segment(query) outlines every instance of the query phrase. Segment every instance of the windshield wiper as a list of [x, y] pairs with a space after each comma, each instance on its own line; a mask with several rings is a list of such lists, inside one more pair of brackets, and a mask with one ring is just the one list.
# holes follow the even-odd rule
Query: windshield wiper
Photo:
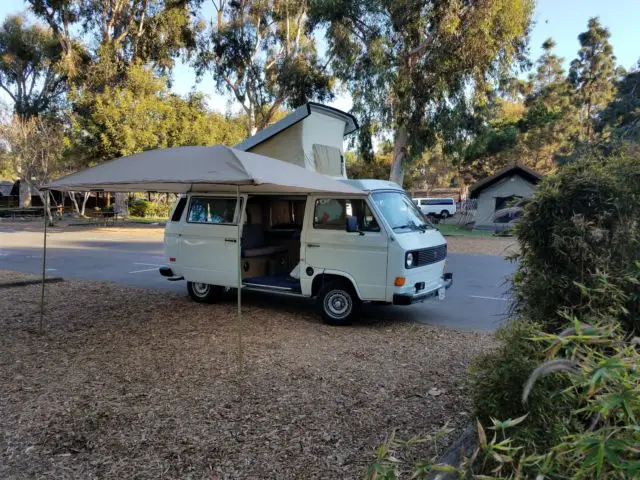
[[411, 224], [406, 224], [398, 226], [394, 226], [393, 229], [393, 230], [398, 229], [410, 229], [414, 230], [417, 229], [422, 230], [422, 228], [414, 223], [409, 223]]
[[393, 227], [393, 230], [398, 229], [404, 229], [419, 230], [423, 232], [424, 232], [428, 229], [433, 228], [433, 227], [427, 224], [418, 225], [412, 222], [407, 224], [402, 225]]

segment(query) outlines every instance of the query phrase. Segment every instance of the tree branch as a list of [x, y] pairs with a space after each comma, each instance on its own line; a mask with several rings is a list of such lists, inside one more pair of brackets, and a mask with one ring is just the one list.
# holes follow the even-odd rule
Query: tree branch
[[0, 88], [2, 88], [11, 98], [14, 102], [14, 103], [17, 102], [16, 96], [1, 82], [0, 83]]

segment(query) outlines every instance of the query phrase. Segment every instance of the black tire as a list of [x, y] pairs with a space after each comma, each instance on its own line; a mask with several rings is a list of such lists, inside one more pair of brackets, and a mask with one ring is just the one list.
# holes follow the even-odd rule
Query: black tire
[[328, 282], [322, 286], [318, 294], [317, 300], [319, 309], [323, 319], [327, 324], [337, 326], [350, 325], [353, 320], [357, 319], [360, 310], [361, 302], [350, 283], [346, 281], [333, 280]]
[[449, 212], [446, 210], [444, 210], [440, 212], [440, 216], [445, 219], [449, 217]]
[[214, 303], [218, 301], [222, 298], [224, 292], [224, 288], [219, 286], [202, 283], [192, 282], [188, 281], [187, 284], [187, 289], [190, 296], [193, 300], [199, 303]]

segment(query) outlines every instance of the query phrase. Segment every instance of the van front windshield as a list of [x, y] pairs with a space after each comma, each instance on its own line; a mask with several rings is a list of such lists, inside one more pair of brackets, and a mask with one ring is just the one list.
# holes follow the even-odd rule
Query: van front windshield
[[423, 230], [433, 228], [432, 224], [426, 220], [418, 208], [410, 198], [402, 192], [379, 192], [372, 194], [373, 200], [381, 213], [394, 231], [403, 232], [401, 231]]

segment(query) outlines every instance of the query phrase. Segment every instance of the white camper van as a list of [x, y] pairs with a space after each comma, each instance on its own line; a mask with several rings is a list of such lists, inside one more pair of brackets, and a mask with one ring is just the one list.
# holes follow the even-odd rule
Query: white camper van
[[444, 300], [446, 289], [452, 285], [452, 274], [445, 272], [447, 248], [445, 239], [421, 214], [408, 195], [394, 183], [377, 180], [346, 180], [340, 180], [362, 191], [362, 195], [278, 194], [189, 193], [181, 197], [175, 205], [165, 231], [164, 249], [168, 267], [161, 268], [161, 274], [171, 280], [186, 280], [189, 294], [196, 302], [214, 302], [228, 289], [237, 287], [240, 274], [243, 289], [283, 295], [316, 298], [323, 318], [330, 324], [343, 325], [356, 319], [361, 302], [407, 305], [434, 297]]

